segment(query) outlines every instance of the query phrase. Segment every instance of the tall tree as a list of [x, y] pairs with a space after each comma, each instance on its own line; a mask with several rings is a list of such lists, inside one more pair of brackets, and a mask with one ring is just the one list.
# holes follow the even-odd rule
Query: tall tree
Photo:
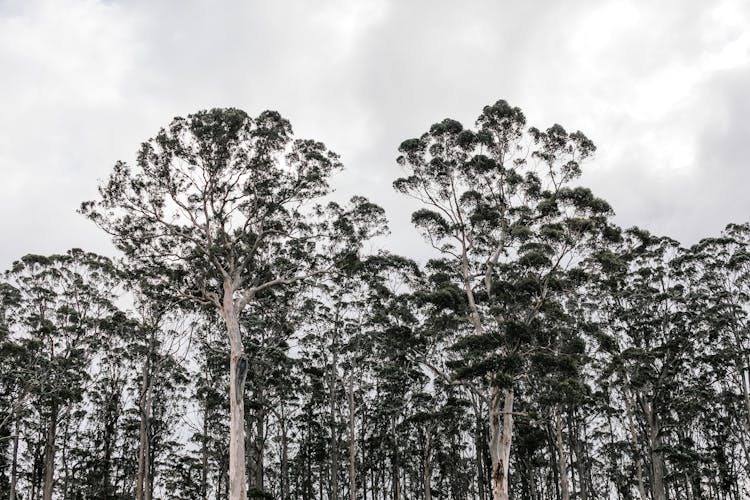
[[[361, 198], [354, 198], [351, 208], [323, 207], [313, 204], [329, 192], [328, 177], [342, 166], [338, 157], [318, 141], [293, 139], [290, 123], [275, 112], [265, 111], [254, 119], [238, 109], [213, 109], [174, 119], [171, 124], [141, 146], [134, 168], [118, 161], [107, 183], [100, 187], [100, 201], [82, 203], [81, 211], [114, 237], [114, 242], [136, 266], [168, 279], [175, 293], [187, 300], [214, 308], [224, 321], [230, 352], [230, 418], [229, 487], [231, 500], [246, 499], [244, 416], [243, 394], [248, 368], [240, 324], [240, 315], [257, 294], [269, 288], [305, 280], [328, 270], [343, 244], [352, 242], [337, 235], [342, 231], [362, 240], [380, 229], [383, 211]], [[327, 245], [328, 260], [315, 256]]]
[[494, 500], [507, 500], [508, 494], [516, 380], [524, 363], [519, 362], [525, 335], [548, 300], [560, 269], [573, 259], [575, 250], [586, 243], [611, 210], [607, 203], [596, 198], [586, 189], [568, 187], [569, 182], [580, 174], [580, 162], [590, 156], [595, 149], [593, 143], [580, 132], [568, 133], [557, 124], [544, 131], [527, 126], [524, 114], [503, 100], [484, 108], [476, 123], [476, 130], [465, 129], [458, 121], [447, 119], [435, 124], [423, 136], [402, 142], [398, 161], [408, 175], [395, 181], [393, 187], [423, 203], [424, 207], [413, 213], [412, 220], [435, 249], [448, 259], [466, 297], [468, 321], [477, 339], [466, 346], [484, 346], [469, 365], [462, 367], [463, 377], [481, 378], [489, 401], [489, 414], [492, 491]]
[[73, 406], [83, 398], [84, 388], [93, 356], [108, 335], [107, 326], [113, 324], [108, 321], [116, 311], [112, 301], [116, 283], [111, 262], [106, 258], [74, 248], [65, 254], [49, 256], [27, 255], [17, 261], [6, 275], [6, 279], [15, 286], [20, 295], [15, 313], [19, 327], [27, 334], [23, 340], [31, 355], [32, 371], [35, 375], [28, 381], [30, 394], [34, 399], [44, 438], [42, 496], [44, 500], [51, 500], [54, 493], [59, 423], [70, 414]]

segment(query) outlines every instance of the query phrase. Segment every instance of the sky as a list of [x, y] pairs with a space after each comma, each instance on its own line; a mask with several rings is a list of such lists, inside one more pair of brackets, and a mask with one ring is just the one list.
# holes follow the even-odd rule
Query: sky
[[290, 120], [298, 137], [318, 139], [340, 154], [347, 169], [333, 180], [339, 197], [362, 194], [387, 209], [392, 233], [386, 245], [395, 252], [419, 258], [427, 248], [408, 220], [414, 206], [390, 186], [402, 172], [395, 162], [399, 143], [426, 131], [430, 125], [448, 116], [471, 126], [484, 105], [503, 99], [523, 110], [530, 124], [543, 129], [557, 122], [570, 131], [581, 130], [598, 145], [595, 158], [585, 164], [581, 182], [613, 205], [620, 226], [637, 225], [689, 245], [717, 233], [728, 223], [750, 220], [750, 2], [743, 0], [664, 0], [657, 2], [613, 0], [544, 1], [340, 0], [211, 1], [171, 0], [0, 0], [0, 270], [27, 253], [51, 254], [75, 247], [115, 255], [106, 235], [75, 211], [82, 201], [97, 198], [97, 187], [118, 160], [133, 162], [138, 146], [175, 117], [214, 107], [238, 107], [253, 115], [272, 108]]

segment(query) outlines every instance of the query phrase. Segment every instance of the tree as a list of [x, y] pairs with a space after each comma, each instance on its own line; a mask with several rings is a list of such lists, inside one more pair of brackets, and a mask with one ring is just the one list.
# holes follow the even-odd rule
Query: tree
[[516, 379], [521, 375], [523, 345], [553, 292], [562, 268], [575, 259], [576, 252], [604, 227], [611, 207], [586, 189], [568, 187], [569, 182], [580, 174], [580, 163], [595, 151], [593, 143], [580, 132], [568, 133], [558, 124], [544, 131], [526, 125], [526, 119], [520, 109], [500, 100], [493, 105], [485, 107], [476, 122], [477, 130], [466, 129], [458, 122], [449, 118], [435, 124], [422, 137], [406, 140], [400, 145], [398, 163], [406, 169], [407, 176], [394, 181], [395, 189], [419, 201], [424, 206], [412, 214], [412, 220], [433, 247], [448, 260], [466, 298], [468, 321], [476, 338], [463, 344], [473, 352], [469, 362], [460, 367], [459, 377], [480, 380], [486, 391], [489, 408], [491, 475], [494, 500], [508, 499], [510, 454], [512, 441]]
[[[354, 198], [350, 207], [344, 208], [332, 203], [325, 207], [314, 203], [329, 193], [329, 175], [342, 167], [338, 157], [318, 141], [293, 139], [290, 123], [275, 112], [267, 111], [254, 118], [237, 109], [213, 109], [174, 119], [171, 124], [141, 146], [134, 168], [118, 161], [108, 181], [100, 187], [100, 201], [83, 203], [80, 211], [113, 236], [115, 244], [138, 269], [169, 281], [175, 294], [196, 304], [213, 307], [224, 321], [230, 350], [230, 417], [229, 486], [231, 500], [246, 499], [243, 392], [248, 369], [239, 317], [247, 305], [265, 290], [309, 279], [328, 270], [344, 248], [383, 230], [383, 210], [361, 198]], [[328, 259], [319, 257], [324, 246]]]
[[15, 288], [18, 294], [14, 313], [18, 327], [27, 334], [20, 341], [29, 357], [25, 378], [25, 389], [32, 398], [44, 439], [42, 468], [44, 473], [42, 490], [44, 500], [51, 500], [55, 485], [55, 469], [59, 424], [63, 418], [70, 418], [72, 406], [82, 400], [90, 363], [109, 333], [110, 320], [117, 311], [112, 302], [116, 283], [111, 262], [106, 258], [74, 248], [63, 255], [44, 256], [28, 255], [15, 262], [5, 277]]

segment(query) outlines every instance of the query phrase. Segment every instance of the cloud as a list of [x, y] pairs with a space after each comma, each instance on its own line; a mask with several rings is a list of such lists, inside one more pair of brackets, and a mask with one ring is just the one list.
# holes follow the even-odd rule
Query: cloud
[[750, 4], [741, 0], [713, 2], [674, 0], [647, 3], [611, 0], [568, 3], [548, 1], [512, 2], [480, 1], [468, 2], [387, 0], [300, 2], [93, 0], [0, 0], [0, 95], [4, 96], [0, 122], [0, 268], [27, 252], [60, 252], [74, 245], [111, 253], [106, 237], [74, 211], [80, 201], [94, 197], [97, 179], [105, 178], [116, 159], [131, 160], [139, 144], [175, 116], [214, 106], [236, 106], [255, 114], [270, 107], [290, 118], [298, 135], [318, 138], [341, 153], [348, 169], [335, 180], [341, 196], [360, 191], [387, 207], [394, 233], [388, 244], [401, 253], [424, 255], [426, 251], [407, 219], [412, 205], [389, 187], [399, 172], [394, 160], [399, 142], [425, 131], [431, 123], [450, 115], [470, 125], [483, 106], [501, 97], [522, 108], [532, 123], [544, 127], [556, 122], [586, 132], [600, 148], [582, 179], [615, 206], [620, 224], [635, 224], [691, 242], [718, 231], [726, 222], [748, 218], [745, 118], [750, 102], [744, 90], [750, 77]]

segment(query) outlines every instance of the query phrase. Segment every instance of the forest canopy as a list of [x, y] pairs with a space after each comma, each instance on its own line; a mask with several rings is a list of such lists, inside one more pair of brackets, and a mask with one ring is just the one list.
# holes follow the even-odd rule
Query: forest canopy
[[750, 496], [750, 223], [734, 224], [690, 247], [637, 227], [618, 228], [611, 205], [577, 182], [583, 169], [595, 167], [595, 145], [584, 133], [559, 126], [532, 127], [521, 110], [502, 100], [485, 107], [471, 126], [447, 118], [399, 144], [392, 187], [417, 204], [410, 221], [432, 251], [429, 261], [373, 249], [372, 239], [389, 233], [385, 209], [356, 193], [346, 193], [347, 203], [332, 202], [330, 177], [344, 167], [339, 156], [318, 140], [296, 137], [288, 120], [270, 110], [253, 117], [236, 108], [212, 109], [176, 118], [140, 146], [133, 163], [117, 161], [95, 200], [82, 202], [80, 213], [110, 235], [119, 253], [111, 258], [74, 248], [60, 255], [23, 255], [0, 277], [0, 497], [11, 499], [128, 499], [525, 500], [710, 498], [736, 500]]

